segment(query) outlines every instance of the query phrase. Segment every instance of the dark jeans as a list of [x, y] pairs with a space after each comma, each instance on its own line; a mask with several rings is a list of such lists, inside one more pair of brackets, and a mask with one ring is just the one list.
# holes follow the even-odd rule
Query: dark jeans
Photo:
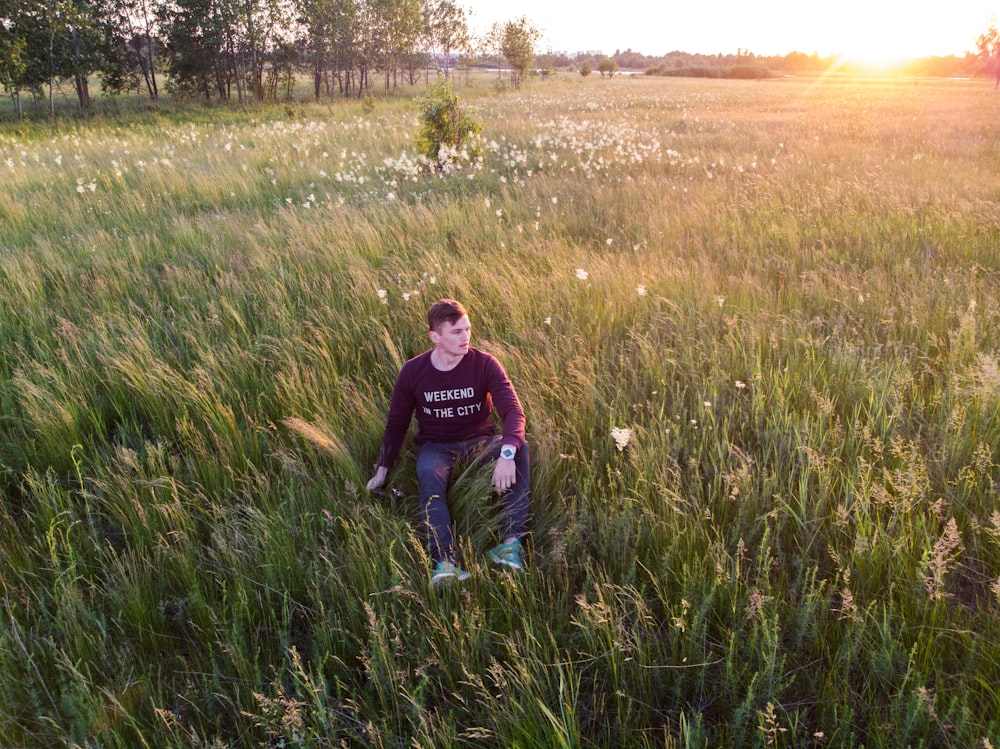
[[[450, 511], [445, 497], [453, 465], [460, 460], [493, 464], [499, 457], [502, 436], [477, 438], [454, 443], [426, 443], [419, 448], [416, 461], [422, 516], [428, 536], [430, 556], [435, 562], [454, 559], [454, 538]], [[525, 442], [518, 451], [514, 460], [516, 473], [515, 483], [502, 496], [501, 540], [511, 536], [519, 538], [527, 533], [530, 475], [528, 446]]]

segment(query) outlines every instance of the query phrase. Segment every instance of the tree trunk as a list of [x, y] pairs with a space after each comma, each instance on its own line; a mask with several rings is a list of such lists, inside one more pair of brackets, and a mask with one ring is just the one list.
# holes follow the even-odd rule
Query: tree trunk
[[[148, 63], [144, 57], [141, 60], [140, 67], [146, 87], [148, 93], [150, 97], [151, 101], [157, 101], [157, 96], [155, 78], [152, 72], [148, 67]], [[139, 88], [137, 81], [137, 92]]]
[[91, 105], [91, 98], [89, 92], [89, 84], [87, 79], [82, 76], [75, 76], [75, 85], [81, 110], [89, 110]]
[[152, 49], [153, 47], [153, 41], [151, 36], [147, 30], [145, 42], [146, 41], [143, 58], [144, 62], [142, 68], [151, 101], [158, 101], [158, 86], [156, 78], [154, 58]]
[[231, 45], [227, 44], [225, 62], [217, 61], [215, 65], [216, 86], [219, 94], [220, 101], [229, 101], [228, 88], [229, 88], [228, 71], [231, 67]]
[[151, 32], [151, 24], [145, 0], [143, 0], [142, 7], [143, 19], [145, 23], [145, 37], [146, 45], [145, 49], [149, 73], [147, 85], [150, 91], [151, 101], [158, 101], [158, 86], [156, 78], [154, 58], [153, 41], [153, 36]]
[[155, 69], [152, 62], [152, 54], [150, 51], [150, 74], [149, 78], [151, 85], [150, 91], [151, 101], [158, 101], [158, 86], [156, 78]]
[[263, 97], [263, 81], [262, 66], [258, 68], [258, 55], [255, 47], [251, 47], [249, 55], [249, 60], [247, 64], [249, 68], [248, 76], [247, 95], [248, 103], [261, 101]]
[[[233, 61], [233, 65], [236, 82], [238, 104], [242, 105], [246, 103], [245, 98], [245, 85], [246, 81], [244, 68], [245, 68], [242, 52], [236, 46], [230, 46], [230, 56]], [[233, 70], [229, 75], [233, 76]]]
[[49, 94], [48, 99], [49, 105], [49, 113], [50, 121], [54, 124], [55, 120], [54, 105], [54, 84], [55, 70], [54, 47], [55, 31], [53, 30], [50, 35], [49, 56], [50, 67], [49, 68], [49, 80], [48, 78]]

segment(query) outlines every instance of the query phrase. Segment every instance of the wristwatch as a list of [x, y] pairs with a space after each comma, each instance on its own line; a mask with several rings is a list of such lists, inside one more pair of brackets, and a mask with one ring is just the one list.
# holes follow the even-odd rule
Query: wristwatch
[[500, 452], [500, 458], [507, 460], [514, 460], [516, 453], [516, 449], [512, 446], [508, 445], [504, 445]]

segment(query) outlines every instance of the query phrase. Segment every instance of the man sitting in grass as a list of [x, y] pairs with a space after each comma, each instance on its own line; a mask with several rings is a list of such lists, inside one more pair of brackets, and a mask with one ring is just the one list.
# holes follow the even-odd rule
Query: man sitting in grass
[[[524, 437], [525, 414], [515, 391], [500, 363], [492, 356], [470, 346], [470, 322], [466, 309], [456, 300], [443, 299], [433, 304], [427, 314], [432, 348], [405, 363], [396, 379], [375, 473], [366, 486], [369, 492], [381, 488], [401, 449], [414, 412], [418, 423], [415, 441], [419, 448], [416, 463], [422, 516], [428, 535], [430, 555], [434, 563], [432, 583], [452, 578], [465, 580], [470, 574], [455, 565], [454, 538], [446, 493], [452, 468], [458, 460], [481, 462], [496, 461], [491, 482], [503, 501], [501, 544], [489, 550], [491, 561], [519, 571], [523, 569], [520, 538], [526, 533], [529, 498], [529, 449]], [[502, 423], [502, 435], [497, 435], [492, 415], [495, 409]]]

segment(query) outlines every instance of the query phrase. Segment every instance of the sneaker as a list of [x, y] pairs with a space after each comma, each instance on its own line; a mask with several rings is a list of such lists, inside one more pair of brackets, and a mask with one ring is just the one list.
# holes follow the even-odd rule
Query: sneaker
[[441, 561], [436, 564], [431, 579], [432, 584], [436, 584], [444, 580], [452, 578], [456, 578], [461, 581], [470, 577], [469, 573], [461, 569], [449, 561]]
[[513, 542], [505, 544], [500, 544], [489, 551], [489, 557], [495, 563], [507, 566], [517, 571], [523, 571], [522, 554], [522, 546], [520, 540], [514, 540]]

